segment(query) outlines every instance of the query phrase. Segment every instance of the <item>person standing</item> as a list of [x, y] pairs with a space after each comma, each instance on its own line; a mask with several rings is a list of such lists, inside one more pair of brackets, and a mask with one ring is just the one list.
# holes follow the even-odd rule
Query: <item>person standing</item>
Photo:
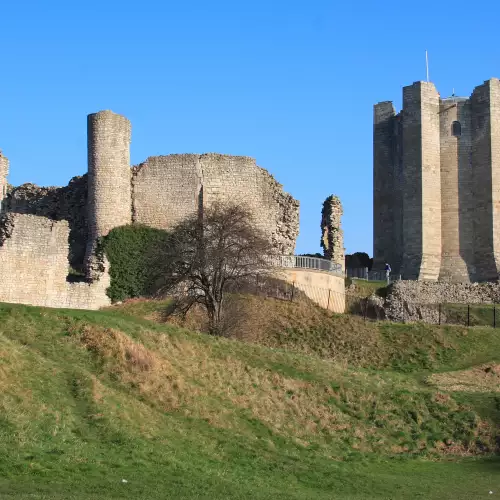
[[390, 274], [392, 270], [390, 265], [386, 261], [385, 265], [385, 269], [387, 285], [388, 284], [390, 283]]

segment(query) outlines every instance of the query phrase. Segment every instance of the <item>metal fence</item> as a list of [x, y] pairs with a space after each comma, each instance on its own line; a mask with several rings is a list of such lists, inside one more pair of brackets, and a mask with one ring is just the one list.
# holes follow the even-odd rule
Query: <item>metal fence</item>
[[307, 285], [300, 283], [288, 282], [267, 276], [258, 278], [253, 281], [241, 282], [235, 287], [234, 285], [230, 287], [229, 292], [250, 294], [292, 302], [306, 302], [313, 303], [327, 310], [340, 312], [344, 312], [345, 294], [341, 292], [337, 292], [331, 289], [324, 288]]
[[[500, 305], [491, 303], [457, 304], [444, 303], [428, 304], [405, 302], [402, 309], [398, 314], [398, 322], [415, 323], [422, 323], [438, 325], [456, 325], [468, 327], [490, 327], [495, 328], [500, 327]], [[361, 297], [345, 294], [345, 313], [361, 316], [366, 320], [388, 320], [383, 297], [377, 300], [372, 297]]]
[[[385, 271], [370, 271], [366, 267], [362, 268], [346, 268], [346, 277], [351, 278], [364, 280], [379, 281], [387, 282], [387, 276]], [[395, 281], [401, 280], [401, 275], [391, 273], [389, 277], [389, 282], [391, 283]]]
[[339, 276], [344, 276], [342, 265], [334, 263], [330, 260], [319, 258], [306, 256], [286, 255], [280, 255], [278, 256], [270, 256], [269, 258], [270, 262], [273, 266], [287, 268], [298, 268], [319, 270], [335, 274]]
[[489, 326], [495, 328], [500, 325], [500, 305], [490, 303], [458, 304], [443, 303], [433, 304], [425, 304], [405, 303], [405, 321], [418, 321], [431, 324], [446, 325], [460, 325], [468, 327], [481, 326]]

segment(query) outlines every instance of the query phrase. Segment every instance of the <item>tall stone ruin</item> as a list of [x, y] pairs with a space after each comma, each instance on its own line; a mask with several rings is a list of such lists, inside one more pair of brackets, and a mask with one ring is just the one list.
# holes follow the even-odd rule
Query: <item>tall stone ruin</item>
[[343, 238], [343, 231], [341, 227], [341, 217], [343, 213], [342, 205], [340, 200], [336, 195], [331, 195], [324, 201], [322, 209], [321, 228], [322, 234], [320, 243], [323, 250], [324, 257], [332, 262], [341, 266], [341, 269], [344, 269], [345, 263], [345, 252]]
[[7, 195], [7, 179], [9, 168], [9, 162], [7, 158], [3, 155], [0, 149], [0, 214], [2, 213], [4, 206], [4, 200]]
[[[178, 154], [150, 157], [139, 165], [130, 166], [131, 123], [127, 118], [109, 111], [102, 111], [87, 116], [88, 148], [88, 174], [73, 178], [66, 187], [43, 187], [27, 184], [7, 190], [8, 160], [0, 152], [0, 301], [26, 303], [51, 307], [98, 308], [110, 303], [105, 291], [110, 283], [107, 261], [97, 241], [116, 227], [135, 223], [166, 230], [172, 229], [178, 222], [217, 201], [233, 202], [247, 206], [255, 224], [267, 237], [279, 255], [293, 255], [299, 227], [299, 202], [283, 190], [270, 173], [258, 166], [253, 158], [212, 153], [202, 154]], [[69, 275], [70, 267], [86, 275], [78, 280]]]

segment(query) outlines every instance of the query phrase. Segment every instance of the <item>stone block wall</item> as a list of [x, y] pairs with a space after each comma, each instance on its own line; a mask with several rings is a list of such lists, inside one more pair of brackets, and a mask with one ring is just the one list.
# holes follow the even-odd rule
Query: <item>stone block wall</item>
[[439, 95], [433, 84], [425, 82], [417, 82], [403, 89], [403, 163], [404, 167], [403, 204], [403, 243], [404, 247], [402, 273], [406, 279], [438, 279], [441, 260], [441, 202], [440, 179], [439, 108]]
[[374, 105], [373, 156], [373, 233], [374, 240], [373, 245], [374, 269], [383, 269], [385, 262], [390, 262], [393, 269], [399, 273], [399, 267], [395, 263], [401, 259], [396, 255], [399, 249], [395, 242], [397, 232], [395, 228], [395, 218], [397, 214], [396, 199], [395, 193], [397, 192], [396, 179], [397, 160], [395, 156], [396, 128], [396, 114], [392, 102], [382, 102]]
[[473, 202], [472, 184], [473, 174], [471, 167], [471, 121], [470, 102], [465, 98], [457, 99], [443, 99], [440, 104], [440, 148], [441, 170], [441, 220], [442, 258], [439, 279], [443, 281], [462, 282], [468, 282], [475, 274], [473, 244], [474, 239], [472, 210]]
[[256, 226], [269, 236], [278, 252], [284, 254], [293, 254], [295, 247], [295, 242], [298, 235], [298, 202], [282, 190], [282, 186], [265, 170], [257, 166], [255, 160], [249, 157], [233, 156], [212, 153], [200, 155], [191, 154], [151, 157], [133, 169], [133, 221], [163, 229], [169, 229], [186, 217], [218, 200], [245, 205], [253, 215]]
[[84, 258], [88, 236], [87, 207], [87, 174], [70, 180], [68, 186], [62, 187], [39, 187], [33, 184], [26, 184], [13, 188], [9, 193], [4, 203], [6, 211], [13, 213], [38, 215], [54, 220], [64, 220], [68, 222], [70, 230], [69, 243], [69, 255], [70, 265], [76, 269], [83, 269]]
[[227, 201], [246, 206], [253, 215], [256, 226], [268, 236], [277, 252], [286, 255], [294, 253], [299, 224], [299, 203], [288, 194], [283, 191], [282, 187], [269, 172], [257, 166], [255, 160], [249, 157], [224, 155], [211, 153], [200, 156], [203, 193], [203, 205], [207, 206], [218, 200]]
[[[88, 116], [88, 175], [72, 179], [68, 186], [41, 188], [30, 183], [11, 189], [3, 205], [6, 214], [0, 226], [0, 268], [3, 280], [0, 284], [0, 300], [58, 307], [94, 308], [110, 303], [105, 294], [109, 279], [103, 258], [97, 255], [97, 241], [113, 228], [135, 222], [167, 230], [182, 220], [218, 200], [232, 201], [247, 207], [253, 215], [255, 224], [268, 236], [279, 254], [293, 254], [299, 226], [299, 205], [267, 171], [257, 166], [253, 158], [215, 154], [198, 155], [194, 154], [151, 157], [136, 167], [130, 167], [131, 124], [127, 119], [110, 111], [102, 111]], [[67, 281], [69, 265], [86, 273], [86, 283], [71, 283]], [[6, 192], [8, 160], [0, 155], [0, 194]]]
[[498, 79], [491, 79], [475, 89], [471, 97], [472, 119], [472, 162], [474, 170], [474, 205], [475, 263], [478, 280], [488, 280], [497, 278], [500, 267], [499, 255], [500, 249], [500, 234], [497, 229], [500, 222], [500, 115], [500, 98], [499, 83]]
[[132, 176], [133, 196], [132, 208], [133, 214], [133, 221], [160, 229], [170, 229], [187, 216], [194, 214], [198, 208], [198, 201], [201, 185], [201, 172], [199, 155], [191, 154], [175, 154], [173, 155], [149, 157], [144, 163], [134, 167]]
[[[418, 82], [403, 88], [403, 110], [396, 116], [391, 102], [378, 103], [374, 109], [374, 222], [374, 269], [380, 269], [384, 260], [389, 261], [394, 271], [406, 279], [459, 282], [499, 280], [500, 265], [500, 81], [494, 78], [475, 88], [470, 98], [452, 97], [441, 99], [432, 82]], [[404, 261], [398, 273], [400, 255]]]
[[[412, 281], [399, 281], [390, 286], [384, 307], [387, 319], [400, 322], [411, 322], [420, 321], [428, 323], [439, 323], [439, 313], [438, 304], [465, 304], [500, 303], [500, 283], [459, 283]], [[444, 317], [440, 318], [445, 321]]]
[[58, 221], [32, 215], [7, 213], [0, 217], [0, 267], [1, 271], [0, 290], [0, 302], [20, 303], [40, 306], [96, 309], [111, 304], [105, 292], [110, 283], [109, 276], [106, 270], [107, 262], [102, 262], [104, 271], [98, 280], [91, 283], [87, 282], [70, 283], [67, 279], [69, 267], [68, 256], [68, 247], [69, 228], [67, 221]]

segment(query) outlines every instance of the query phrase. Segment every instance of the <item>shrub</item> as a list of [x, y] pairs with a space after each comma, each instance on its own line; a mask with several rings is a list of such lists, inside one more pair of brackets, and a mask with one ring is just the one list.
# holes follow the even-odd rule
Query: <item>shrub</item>
[[110, 263], [110, 269], [111, 285], [106, 292], [113, 302], [124, 300], [128, 298], [143, 297], [149, 294], [151, 271], [150, 261], [155, 249], [162, 245], [167, 245], [169, 234], [165, 231], [137, 224], [116, 227], [103, 239], [102, 243], [107, 257]]

